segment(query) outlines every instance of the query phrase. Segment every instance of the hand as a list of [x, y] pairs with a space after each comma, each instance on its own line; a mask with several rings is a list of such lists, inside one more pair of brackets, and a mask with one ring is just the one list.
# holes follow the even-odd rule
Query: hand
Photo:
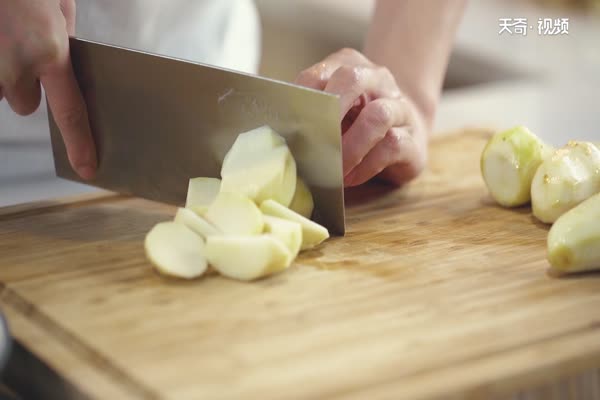
[[343, 49], [329, 56], [321, 62], [301, 72], [296, 79], [297, 84], [339, 95], [341, 99], [341, 110], [344, 185], [348, 187], [362, 184], [374, 177], [379, 177], [396, 185], [400, 185], [416, 177], [425, 166], [427, 157], [427, 139], [426, 124], [420, 111], [399, 89], [394, 77], [388, 69], [374, 64], [359, 52], [351, 49]]
[[69, 34], [74, 34], [75, 22], [75, 0], [0, 0], [0, 101], [5, 97], [15, 113], [22, 115], [30, 115], [39, 107], [41, 99], [40, 83], [44, 87], [47, 100], [63, 138], [71, 164], [81, 177], [88, 179], [93, 177], [97, 163], [95, 150], [85, 104], [73, 72], [69, 55]]

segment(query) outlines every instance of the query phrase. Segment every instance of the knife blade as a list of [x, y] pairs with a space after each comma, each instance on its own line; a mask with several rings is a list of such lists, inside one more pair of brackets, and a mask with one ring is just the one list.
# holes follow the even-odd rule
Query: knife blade
[[239, 133], [268, 124], [285, 138], [296, 161], [299, 174], [304, 178], [313, 193], [315, 206], [314, 219], [325, 226], [335, 235], [345, 235], [345, 222], [339, 97], [288, 83], [208, 65], [73, 37], [70, 41], [70, 51], [75, 75], [87, 105], [90, 123], [98, 153], [98, 170], [93, 182], [83, 182], [69, 164], [65, 147], [52, 113], [48, 108], [48, 119], [55, 169], [58, 177], [95, 186], [112, 191], [179, 206], [185, 204], [188, 180], [197, 176], [219, 177], [223, 158]]

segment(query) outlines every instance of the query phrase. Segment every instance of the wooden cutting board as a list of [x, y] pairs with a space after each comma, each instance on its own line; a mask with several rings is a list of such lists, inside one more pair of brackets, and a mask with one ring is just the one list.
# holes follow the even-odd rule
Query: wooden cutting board
[[600, 398], [600, 274], [590, 274], [567, 278], [554, 277], [545, 258], [545, 242], [548, 228], [532, 219], [529, 208], [506, 210], [493, 205], [480, 178], [479, 157], [489, 132], [469, 131], [435, 140], [430, 151], [430, 169], [408, 187], [393, 191], [382, 185], [373, 185], [348, 192], [347, 237], [332, 239], [315, 251], [304, 253], [288, 272], [254, 283], [240, 283], [214, 275], [184, 283], [163, 278], [152, 271], [143, 254], [143, 236], [155, 223], [174, 217], [174, 208], [134, 198], [106, 196], [0, 209], [0, 258], [1, 305], [22, 348], [54, 370], [53, 378], [22, 375], [29, 388], [71, 387], [63, 393], [64, 398], [125, 399], [323, 399], [421, 399], [454, 398], [487, 399], [526, 395], [539, 398]]

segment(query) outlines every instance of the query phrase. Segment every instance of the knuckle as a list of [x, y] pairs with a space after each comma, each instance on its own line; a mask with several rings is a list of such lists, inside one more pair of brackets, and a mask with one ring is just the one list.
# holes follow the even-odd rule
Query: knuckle
[[296, 82], [302, 84], [311, 84], [318, 83], [322, 81], [322, 79], [319, 67], [311, 67], [300, 72], [296, 78]]
[[25, 52], [31, 64], [36, 65], [51, 63], [55, 62], [63, 58], [68, 53], [68, 37], [64, 21], [59, 20], [53, 15], [45, 14], [39, 16], [35, 30], [31, 35], [26, 45]]
[[427, 167], [428, 157], [427, 146], [420, 146], [415, 139], [409, 132], [402, 130], [391, 130], [389, 134], [385, 137], [386, 142], [386, 146], [390, 146], [393, 156], [390, 164], [396, 166], [401, 172], [400, 177], [403, 182], [417, 177]]
[[345, 82], [352, 87], [360, 86], [364, 80], [364, 70], [362, 67], [354, 66], [341, 66], [337, 71], [338, 76]]
[[51, 63], [60, 60], [66, 54], [67, 50], [67, 40], [65, 34], [53, 31], [47, 35], [44, 45], [40, 52], [40, 61], [45, 62]]
[[347, 47], [340, 49], [337, 53], [339, 56], [346, 57], [350, 59], [361, 60], [361, 61], [365, 59], [364, 55], [356, 49], [348, 47]]
[[369, 104], [366, 117], [366, 121], [368, 125], [375, 126], [380, 126], [391, 127], [393, 124], [393, 111], [391, 105], [386, 101], [376, 100]]
[[66, 47], [63, 39], [57, 35], [51, 32], [44, 36], [44, 39], [31, 44], [28, 53], [28, 64], [35, 68], [50, 64], [56, 63], [57, 61], [61, 60], [66, 53]]
[[406, 136], [402, 134], [395, 129], [390, 129], [392, 130], [388, 131], [384, 139], [385, 141], [386, 147], [390, 148], [396, 152], [400, 151], [403, 147], [404, 143], [406, 139]]
[[375, 67], [376, 71], [387, 80], [391, 81], [395, 81], [395, 79], [389, 68], [388, 68], [384, 66], [379, 66]]

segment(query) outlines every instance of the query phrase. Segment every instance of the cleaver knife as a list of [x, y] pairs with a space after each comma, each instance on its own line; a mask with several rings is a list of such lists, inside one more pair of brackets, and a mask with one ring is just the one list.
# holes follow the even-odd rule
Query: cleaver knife
[[70, 49], [74, 71], [86, 103], [91, 127], [97, 148], [99, 165], [96, 177], [90, 182], [82, 181], [70, 166], [60, 132], [49, 109], [48, 118], [56, 176], [112, 191], [178, 206], [184, 206], [189, 178], [202, 176], [220, 177], [221, 162], [238, 134], [268, 124], [284, 137], [296, 161], [299, 175], [303, 177], [313, 193], [315, 208], [313, 219], [327, 227], [333, 235], [345, 235], [345, 223], [339, 98], [333, 95], [287, 83], [203, 64], [71, 37]]

